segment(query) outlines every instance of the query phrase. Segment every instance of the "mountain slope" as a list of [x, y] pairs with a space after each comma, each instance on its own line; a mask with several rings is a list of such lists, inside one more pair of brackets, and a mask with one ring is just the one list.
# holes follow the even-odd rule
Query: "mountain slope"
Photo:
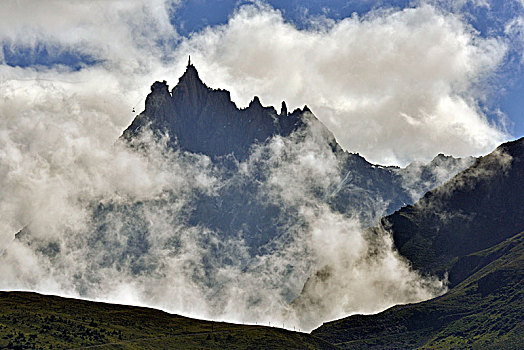
[[[451, 269], [449, 278], [452, 285], [459, 283], [469, 272], [460, 270], [459, 266], [453, 267], [460, 257], [492, 246], [516, 234], [524, 229], [524, 197], [522, 193], [522, 185], [524, 181], [524, 138], [521, 139], [503, 144], [490, 154], [480, 158], [469, 168], [456, 176], [444, 185], [429, 192], [413, 206], [408, 206], [381, 220], [381, 228], [391, 231], [395, 245], [401, 254], [410, 260], [415, 268], [427, 272], [443, 274]], [[466, 262], [462, 259], [461, 264], [466, 267]]]
[[518, 349], [524, 341], [524, 231], [493, 247], [475, 253], [469, 256], [486, 260], [486, 265], [442, 296], [425, 302], [415, 304], [396, 306], [376, 315], [357, 315], [327, 323], [311, 333], [346, 349], [407, 349], [420, 348], [427, 349], [438, 348], [447, 349], [451, 348], [476, 349]]
[[449, 273], [450, 289], [445, 295], [422, 303], [393, 307], [379, 314], [366, 316], [358, 315], [325, 324], [311, 333], [349, 349], [374, 348], [472, 348], [515, 349], [524, 341], [524, 240], [524, 197], [521, 192], [524, 172], [524, 138], [503, 144], [490, 154], [477, 160], [475, 164], [440, 187], [428, 193], [415, 205], [406, 207], [381, 220], [381, 226], [370, 231], [390, 230], [398, 250], [412, 262], [414, 267], [423, 271], [442, 274]]
[[46, 349], [92, 347], [110, 349], [212, 349], [220, 348], [239, 349], [251, 348], [264, 349], [284, 348], [317, 349], [334, 349], [335, 347], [324, 341], [308, 334], [295, 332], [277, 328], [239, 325], [221, 322], [203, 321], [166, 313], [158, 310], [139, 307], [109, 304], [22, 292], [0, 292], [0, 349], [24, 349], [29, 348]]

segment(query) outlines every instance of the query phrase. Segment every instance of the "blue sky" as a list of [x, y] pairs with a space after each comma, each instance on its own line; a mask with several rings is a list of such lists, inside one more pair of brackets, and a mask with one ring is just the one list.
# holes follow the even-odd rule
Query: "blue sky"
[[[510, 119], [508, 127], [510, 133], [516, 137], [524, 136], [524, 75], [522, 71], [522, 43], [514, 43], [503, 65], [492, 83], [497, 87], [487, 102], [485, 100], [485, 107], [489, 109], [488, 116], [496, 119], [498, 109]], [[309, 17], [322, 16], [336, 20], [342, 19], [356, 13], [362, 16], [370, 11], [385, 8], [402, 8], [415, 6], [416, 2], [404, 0], [383, 1], [367, 0], [360, 1], [332, 0], [325, 1], [317, 0], [302, 1], [296, 0], [285, 1], [279, 0], [266, 1], [277, 9], [281, 10], [286, 20], [301, 28], [307, 25]], [[506, 26], [513, 18], [524, 15], [522, 4], [517, 1], [486, 1], [485, 6], [478, 2], [465, 2], [460, 6], [456, 4], [461, 2], [443, 2], [436, 2], [444, 9], [460, 13], [467, 22], [480, 33], [481, 37], [497, 36], [506, 37], [510, 44], [514, 39], [505, 33]], [[193, 32], [197, 32], [208, 26], [225, 24], [235, 9], [247, 1], [229, 0], [195, 0], [183, 2], [173, 13], [173, 23], [181, 35], [189, 35]]]
[[[485, 154], [501, 142], [524, 135], [524, 78], [522, 73], [524, 38], [524, 5], [522, 0], [504, 1], [473, 0], [451, 1], [341, 1], [297, 1], [183, 0], [92, 3], [88, 1], [52, 1], [44, 3], [29, 0], [0, 3], [1, 34], [0, 69], [4, 93], [13, 92], [15, 100], [21, 98], [23, 91], [45, 95], [48, 104], [57, 105], [71, 94], [65, 86], [74, 86], [76, 97], [98, 96], [108, 108], [101, 111], [91, 102], [78, 102], [78, 109], [88, 114], [95, 111], [109, 121], [115, 138], [132, 118], [129, 106], [141, 108], [152, 81], [166, 79], [173, 86], [182, 72], [189, 53], [208, 86], [231, 89], [233, 100], [240, 106], [246, 106], [254, 95], [259, 95], [263, 104], [279, 106], [284, 99], [292, 109], [308, 104], [316, 115], [330, 128], [345, 149], [363, 154], [368, 159], [378, 163], [404, 165], [413, 160], [427, 160], [441, 152], [458, 156]], [[24, 100], [26, 111], [18, 112], [42, 115], [41, 107]], [[39, 90], [42, 80], [54, 88]]]

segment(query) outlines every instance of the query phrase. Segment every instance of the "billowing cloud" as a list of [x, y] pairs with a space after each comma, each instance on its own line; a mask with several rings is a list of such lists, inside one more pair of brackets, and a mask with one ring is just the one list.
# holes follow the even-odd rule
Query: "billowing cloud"
[[[166, 150], [162, 140], [152, 141], [149, 155], [138, 154], [114, 142], [132, 119], [131, 107], [140, 108], [153, 80], [177, 81], [189, 53], [209, 86], [231, 89], [234, 100], [244, 106], [257, 94], [265, 104], [278, 104], [285, 98], [292, 107], [308, 104], [348, 150], [361, 152], [371, 160], [394, 163], [435, 156], [438, 152], [459, 155], [486, 152], [507, 135], [486, 121], [476, 102], [483, 97], [482, 81], [498, 67], [506, 49], [499, 39], [481, 39], [457, 17], [428, 5], [399, 11], [376, 12], [361, 18], [353, 17], [337, 22], [318, 20], [303, 31], [284, 21], [280, 13], [263, 5], [244, 6], [225, 25], [208, 29], [181, 40], [169, 22], [169, 9], [176, 2], [146, 1], [19, 1], [0, 4], [0, 39], [6, 51], [45, 45], [52, 56], [64, 51], [89, 57], [93, 60], [78, 71], [64, 65], [13, 67], [0, 60], [0, 249], [2, 288], [20, 288], [162, 307], [174, 312], [239, 321], [301, 321], [288, 304], [298, 294], [308, 276], [328, 268], [335, 277], [332, 286], [319, 296], [331, 301], [315, 316], [330, 318], [353, 312], [372, 312], [396, 303], [423, 299], [442, 291], [440, 281], [422, 279], [393, 251], [387, 235], [371, 241], [356, 219], [336, 213], [312, 194], [330, 188], [339, 182], [330, 149], [318, 149], [307, 140], [273, 139], [264, 151], [272, 156], [262, 161], [267, 173], [265, 200], [293, 209], [301, 225], [290, 225], [286, 235], [273, 242], [274, 251], [269, 255], [250, 256], [241, 236], [225, 238], [208, 228], [187, 223], [194, 192], [212, 195], [229, 181], [209, 163], [209, 159]], [[14, 234], [25, 226], [37, 243], [27, 247], [23, 239], [13, 240]], [[239, 176], [251, 177], [249, 162], [239, 165]], [[310, 328], [323, 320], [308, 316], [304, 324]], [[147, 227], [146, 231], [125, 231], [126, 227]], [[278, 161], [284, 151], [289, 162]], [[251, 162], [260, 162], [255, 151]], [[369, 254], [381, 257], [372, 261]]]
[[[21, 50], [31, 55], [38, 46], [45, 47], [50, 57], [57, 57], [63, 52], [89, 57], [95, 63], [86, 65], [78, 71], [63, 65], [14, 67], [0, 61], [0, 130], [2, 187], [0, 210], [4, 218], [1, 223], [2, 243], [10, 239], [15, 232], [28, 223], [28, 217], [34, 218], [32, 211], [48, 207], [49, 222], [56, 216], [70, 217], [64, 202], [80, 191], [99, 192], [99, 196], [124, 185], [133, 193], [150, 190], [149, 186], [157, 185], [160, 173], [148, 172], [147, 166], [123, 151], [114, 150], [113, 144], [132, 118], [131, 107], [142, 103], [151, 83], [152, 76], [169, 54], [166, 44], [178, 38], [170, 23], [168, 13], [170, 4], [163, 1], [114, 1], [108, 2], [19, 1], [2, 3], [0, 13], [0, 42], [3, 46], [3, 52]], [[122, 171], [121, 175], [104, 173], [98, 167]], [[65, 185], [70, 178], [76, 181], [75, 186], [69, 187]], [[127, 175], [129, 182], [120, 181]]]
[[[5, 218], [14, 213], [19, 221], [27, 223], [17, 240], [11, 240], [0, 256], [1, 288], [16, 288], [158, 307], [174, 312], [200, 317], [241, 322], [282, 324], [308, 331], [324, 321], [356, 312], [376, 312], [394, 304], [424, 300], [445, 291], [442, 281], [420, 277], [393, 249], [389, 235], [369, 236], [352, 213], [342, 214], [332, 210], [323, 197], [340, 182], [337, 162], [320, 129], [313, 127], [287, 138], [277, 137], [267, 144], [258, 147], [233, 175], [226, 175], [212, 165], [208, 158], [167, 150], [162, 140], [144, 139], [151, 146], [147, 154], [136, 153], [117, 145], [104, 151], [91, 144], [74, 144], [71, 152], [58, 152], [26, 153], [18, 162], [11, 158], [12, 169], [3, 168], [6, 175], [1, 186], [9, 188], [3, 201]], [[252, 254], [240, 232], [234, 234], [211, 230], [200, 223], [190, 223], [189, 217], [199, 192], [213, 197], [221, 187], [242, 181], [259, 182], [258, 202], [281, 207], [281, 217], [271, 218], [284, 222], [286, 226], [281, 235], [273, 238], [264, 249], [265, 253]], [[310, 276], [327, 269], [330, 274], [330, 283], [320, 289], [308, 290], [308, 298], [292, 303]]]
[[259, 95], [263, 103], [276, 105], [284, 98], [293, 106], [308, 104], [319, 118], [334, 132], [337, 139], [346, 149], [359, 152], [372, 161], [383, 163], [403, 164], [414, 159], [429, 158], [440, 152], [462, 156], [487, 152], [507, 137], [504, 131], [489, 122], [478, 107], [478, 101], [484, 98], [482, 84], [502, 62], [506, 49], [504, 42], [495, 38], [481, 38], [458, 17], [427, 5], [397, 11], [373, 12], [361, 18], [356, 16], [336, 22], [319, 22], [311, 29], [300, 30], [284, 20], [281, 13], [263, 5], [241, 7], [225, 26], [210, 28], [194, 35], [181, 45], [180, 51], [192, 53], [195, 63], [202, 68], [202, 77], [212, 85], [231, 89], [234, 100], [245, 106], [254, 94]]
[[129, 74], [151, 69], [155, 62], [150, 60], [151, 57], [159, 57], [166, 53], [165, 45], [176, 39], [176, 34], [169, 20], [169, 7], [175, 5], [175, 1], [49, 1], [45, 2], [26, 0], [22, 1], [8, 1], [1, 4], [0, 23], [0, 41], [10, 50], [44, 44], [51, 55], [63, 51], [72, 51], [90, 56], [110, 66], [112, 70], [120, 69]]

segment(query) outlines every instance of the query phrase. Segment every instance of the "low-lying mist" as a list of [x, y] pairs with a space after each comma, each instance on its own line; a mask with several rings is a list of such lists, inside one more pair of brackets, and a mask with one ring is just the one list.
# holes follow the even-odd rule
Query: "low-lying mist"
[[[225, 24], [207, 27], [184, 38], [170, 21], [180, 1], [134, 1], [121, 2], [57, 1], [1, 2], [0, 101], [0, 290], [22, 289], [121, 303], [147, 305], [190, 316], [230, 321], [268, 324], [310, 330], [322, 322], [349, 314], [377, 312], [394, 304], [424, 300], [445, 291], [445, 282], [417, 274], [394, 250], [389, 233], [373, 234], [368, 230], [391, 204], [387, 199], [351, 183], [354, 174], [342, 174], [334, 154], [315, 128], [286, 138], [278, 137], [252, 148], [251, 157], [240, 164], [231, 158], [224, 167], [205, 156], [168, 149], [166, 139], [146, 132], [133, 148], [116, 140], [131, 121], [130, 110], [142, 110], [150, 82], [179, 77], [190, 54], [208, 85], [229, 90], [236, 105], [245, 107], [256, 93], [264, 104], [278, 104], [284, 98], [291, 109], [308, 104], [334, 133], [342, 146], [378, 162], [401, 165], [420, 159], [426, 160], [442, 151], [457, 155], [482, 154], [509, 137], [503, 119], [489, 118], [484, 101], [497, 86], [491, 80], [500, 69], [508, 69], [507, 52], [520, 49], [517, 16], [507, 23], [506, 34], [481, 35], [462, 12], [451, 12], [437, 2], [420, 2], [404, 8], [386, 8], [338, 20], [321, 17], [304, 18], [303, 29], [296, 26], [281, 12], [263, 1], [240, 5]], [[420, 183], [424, 168], [414, 164], [402, 174], [404, 187], [415, 201], [435, 182]], [[336, 211], [331, 200], [338, 195], [363, 199]], [[441, 182], [465, 167], [467, 162], [451, 169], [444, 165], [434, 174]], [[77, 69], [61, 62], [63, 55], [79, 59]], [[45, 50], [51, 63], [42, 65], [38, 57]], [[253, 219], [247, 224], [241, 219], [245, 213]], [[9, 55], [20, 59], [8, 62]], [[275, 227], [279, 235], [269, 235]]]
[[[120, 303], [152, 306], [189, 316], [236, 322], [267, 324], [308, 331], [326, 321], [349, 314], [378, 312], [392, 305], [428, 299], [445, 291], [445, 283], [433, 278], [420, 276], [394, 251], [390, 236], [371, 234], [359, 220], [361, 207], [346, 213], [335, 212], [327, 202], [342, 182], [336, 157], [327, 143], [321, 142], [323, 130], [311, 126], [286, 138], [277, 136], [265, 143], [254, 146], [249, 159], [240, 163], [230, 159], [226, 168], [204, 156], [170, 149], [166, 145], [167, 136], [155, 137], [152, 132], [144, 132], [131, 148], [120, 141], [113, 144], [97, 142], [73, 127], [53, 144], [37, 137], [43, 143], [35, 145], [17, 142], [17, 134], [3, 135], [2, 175], [2, 250], [0, 267], [1, 289], [20, 289]], [[207, 199], [220, 204], [226, 193], [244, 186], [250, 193], [246, 200], [259, 202], [264, 207], [279, 208], [266, 224], [278, 227], [280, 234], [265, 241], [258, 232], [247, 232], [248, 228], [227, 232], [194, 220], [193, 214], [202, 201]], [[374, 212], [383, 213], [387, 203], [376, 197]]]

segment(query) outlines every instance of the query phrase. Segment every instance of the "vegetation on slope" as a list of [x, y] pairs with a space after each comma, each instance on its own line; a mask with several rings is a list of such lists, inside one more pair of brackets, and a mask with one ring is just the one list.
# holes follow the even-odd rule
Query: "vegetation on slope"
[[266, 349], [284, 348], [289, 349], [331, 349], [335, 347], [320, 339], [310, 335], [277, 328], [241, 325], [192, 319], [147, 308], [117, 305], [51, 296], [47, 296], [28, 292], [0, 292], [0, 349], [54, 349], [77, 348], [110, 349], [245, 349], [249, 348]]
[[484, 266], [441, 297], [415, 304], [396, 306], [376, 315], [357, 315], [327, 323], [311, 333], [345, 349], [404, 349], [413, 348], [432, 349], [467, 348], [482, 349], [518, 349], [524, 342], [524, 232], [493, 247], [468, 255], [469, 259], [483, 262]]

